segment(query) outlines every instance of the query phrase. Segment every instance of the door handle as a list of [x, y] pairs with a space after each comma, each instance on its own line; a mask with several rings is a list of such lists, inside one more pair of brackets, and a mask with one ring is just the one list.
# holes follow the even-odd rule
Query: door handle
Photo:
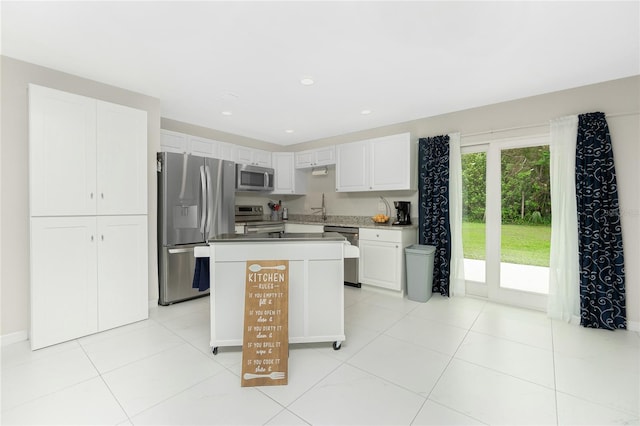
[[201, 218], [200, 232], [204, 235], [206, 222], [207, 210], [206, 182], [205, 171], [204, 166], [200, 166], [201, 188], [202, 205]]
[[178, 249], [170, 249], [168, 250], [169, 254], [191, 253], [194, 251], [194, 248], [180, 248]]

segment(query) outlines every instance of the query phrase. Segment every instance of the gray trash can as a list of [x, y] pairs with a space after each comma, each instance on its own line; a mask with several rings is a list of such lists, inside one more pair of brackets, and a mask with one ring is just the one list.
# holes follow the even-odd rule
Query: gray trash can
[[435, 246], [414, 244], [405, 248], [406, 277], [408, 298], [413, 301], [424, 302], [428, 301], [432, 293], [432, 288], [435, 250]]

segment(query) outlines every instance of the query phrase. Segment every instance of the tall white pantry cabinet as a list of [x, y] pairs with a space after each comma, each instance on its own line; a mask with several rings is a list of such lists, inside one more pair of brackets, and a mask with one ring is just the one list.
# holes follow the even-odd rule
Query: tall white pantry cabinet
[[148, 318], [147, 181], [147, 115], [145, 111], [35, 85], [29, 85], [29, 154], [30, 198], [31, 348], [36, 349]]

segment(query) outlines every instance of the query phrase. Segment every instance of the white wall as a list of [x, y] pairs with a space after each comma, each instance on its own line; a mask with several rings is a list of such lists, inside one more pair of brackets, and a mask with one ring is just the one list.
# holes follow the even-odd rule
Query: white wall
[[144, 110], [148, 112], [148, 146], [149, 268], [149, 299], [157, 303], [156, 208], [157, 198], [155, 153], [159, 150], [160, 103], [157, 99], [6, 57], [0, 55], [1, 77], [1, 151], [0, 160], [2, 213], [0, 219], [2, 238], [1, 243], [0, 294], [1, 324], [0, 333], [5, 343], [13, 338], [20, 338], [29, 328], [30, 305], [29, 290], [29, 245], [28, 124], [27, 85], [32, 83], [128, 106]]

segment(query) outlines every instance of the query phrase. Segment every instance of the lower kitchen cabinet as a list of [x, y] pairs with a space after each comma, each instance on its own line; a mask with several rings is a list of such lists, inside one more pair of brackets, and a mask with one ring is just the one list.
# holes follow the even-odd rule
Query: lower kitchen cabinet
[[377, 229], [360, 228], [359, 241], [360, 258], [359, 263], [359, 279], [362, 284], [374, 286], [403, 293], [406, 289], [406, 278], [404, 256], [404, 248], [415, 243], [417, 238], [417, 232], [415, 228]]
[[140, 320], [148, 318], [147, 216], [35, 217], [31, 219], [31, 328], [30, 337], [32, 349], [37, 349]]

